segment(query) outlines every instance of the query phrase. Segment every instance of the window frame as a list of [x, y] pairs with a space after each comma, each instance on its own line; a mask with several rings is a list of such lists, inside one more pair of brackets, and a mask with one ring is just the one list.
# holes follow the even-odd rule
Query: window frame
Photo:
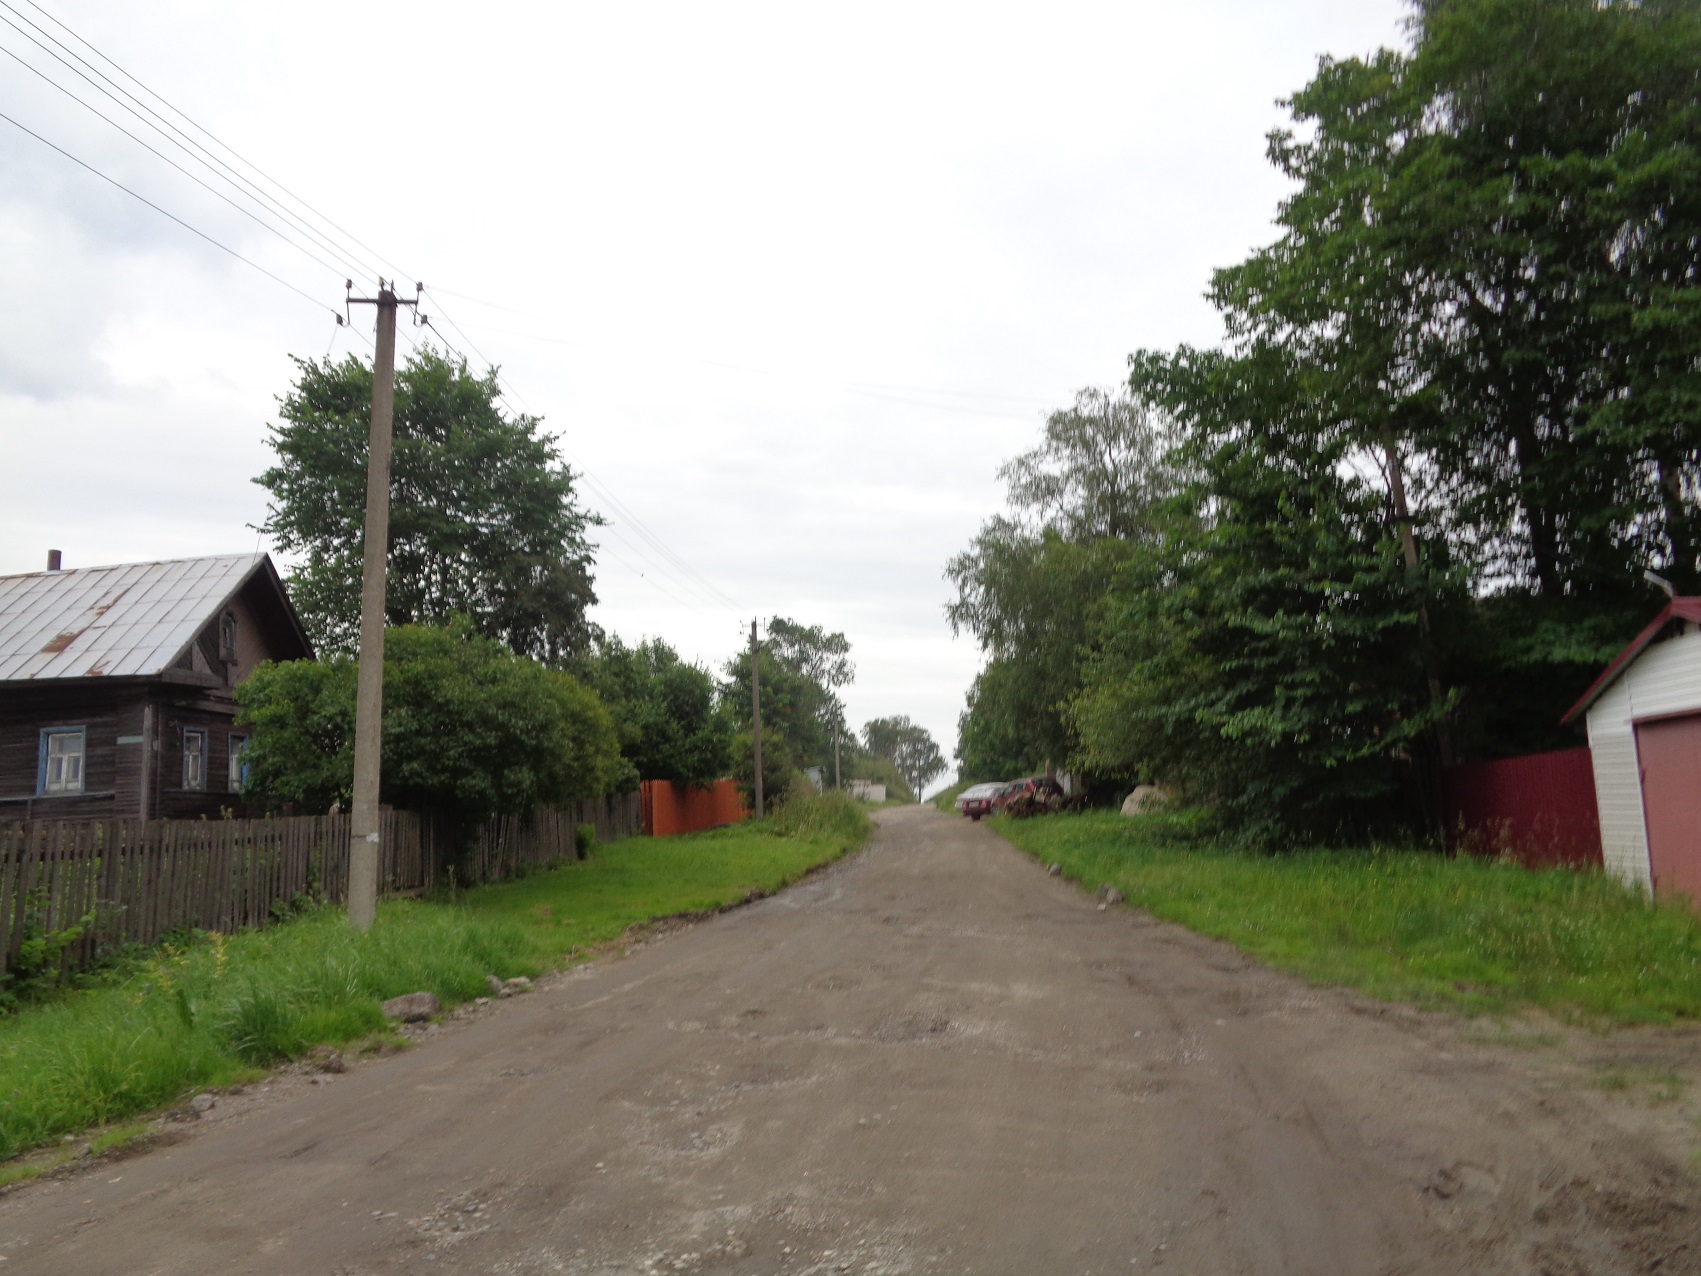
[[249, 766], [242, 759], [242, 751], [252, 737], [246, 734], [230, 733], [227, 737], [227, 766], [226, 775], [227, 791], [239, 794], [244, 790]]
[[[36, 790], [36, 797], [70, 797], [79, 796], [87, 792], [87, 769], [88, 745], [86, 725], [63, 725], [40, 728], [38, 739], [38, 772]], [[78, 774], [75, 788], [66, 788], [62, 779], [57, 789], [49, 789], [50, 741], [54, 736], [78, 736], [80, 748], [75, 755], [78, 759]]]
[[220, 659], [226, 663], [234, 663], [237, 658], [237, 633], [238, 623], [234, 611], [225, 611], [220, 618], [218, 628], [218, 650]]
[[[204, 727], [183, 727], [182, 732], [182, 791], [203, 792], [207, 790], [208, 768], [209, 731]], [[191, 754], [190, 741], [193, 736], [199, 740], [199, 752]], [[198, 775], [191, 776], [191, 757], [198, 761]]]

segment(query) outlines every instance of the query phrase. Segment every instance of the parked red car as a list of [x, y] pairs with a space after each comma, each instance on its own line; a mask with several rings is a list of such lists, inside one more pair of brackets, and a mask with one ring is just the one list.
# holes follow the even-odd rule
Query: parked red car
[[1003, 786], [993, 800], [992, 806], [995, 812], [1001, 812], [1014, 801], [1030, 794], [1036, 801], [1061, 804], [1064, 795], [1061, 784], [1055, 779], [1044, 776], [1036, 776], [1013, 781]]
[[1005, 786], [1003, 782], [976, 784], [963, 791], [956, 800], [955, 807], [964, 815], [972, 820], [977, 821], [992, 811], [994, 799]]

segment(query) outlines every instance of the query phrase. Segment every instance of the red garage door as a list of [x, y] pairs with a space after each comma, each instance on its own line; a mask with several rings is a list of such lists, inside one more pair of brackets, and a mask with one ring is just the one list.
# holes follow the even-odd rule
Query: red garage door
[[1701, 907], [1701, 714], [1637, 723], [1636, 735], [1645, 817], [1655, 895], [1682, 892]]

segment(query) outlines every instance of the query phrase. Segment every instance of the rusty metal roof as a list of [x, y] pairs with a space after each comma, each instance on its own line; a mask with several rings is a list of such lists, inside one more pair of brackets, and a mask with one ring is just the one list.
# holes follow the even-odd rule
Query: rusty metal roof
[[0, 682], [103, 676], [155, 676], [176, 662], [199, 631], [268, 560], [267, 554], [255, 553], [39, 572], [0, 577]]

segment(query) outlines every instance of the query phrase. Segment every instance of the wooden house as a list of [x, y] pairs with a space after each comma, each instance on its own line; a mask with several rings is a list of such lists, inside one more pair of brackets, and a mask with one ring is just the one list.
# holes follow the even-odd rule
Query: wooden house
[[262, 661], [312, 658], [312, 648], [268, 555], [246, 554], [63, 570], [54, 551], [47, 571], [0, 577], [0, 818], [191, 818], [240, 809], [244, 734], [235, 724], [234, 688]]
[[1620, 653], [1565, 717], [1569, 722], [1586, 713], [1604, 860], [1607, 871], [1658, 896], [1685, 895], [1701, 906], [1701, 597], [1675, 597], [1632, 643]]

